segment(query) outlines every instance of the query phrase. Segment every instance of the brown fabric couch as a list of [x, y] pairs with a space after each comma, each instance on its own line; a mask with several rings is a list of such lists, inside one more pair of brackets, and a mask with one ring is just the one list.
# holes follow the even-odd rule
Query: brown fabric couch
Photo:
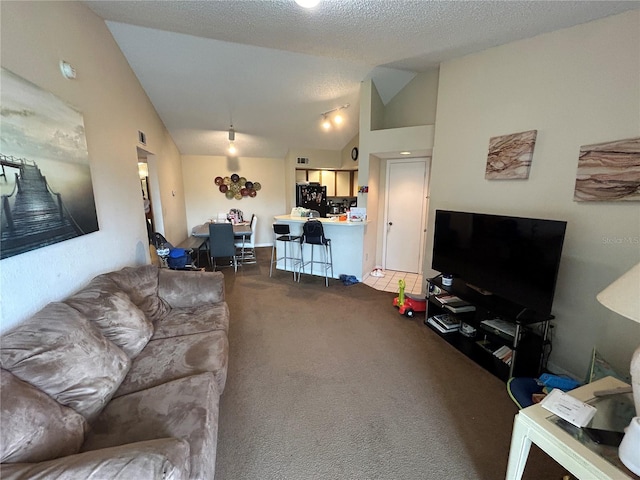
[[148, 266], [126, 268], [96, 277], [83, 289], [61, 302], [53, 302], [0, 337], [0, 476], [3, 480], [16, 479], [207, 479], [214, 479], [217, 438], [219, 398], [225, 386], [227, 372], [229, 311], [225, 302], [222, 273], [177, 271]]

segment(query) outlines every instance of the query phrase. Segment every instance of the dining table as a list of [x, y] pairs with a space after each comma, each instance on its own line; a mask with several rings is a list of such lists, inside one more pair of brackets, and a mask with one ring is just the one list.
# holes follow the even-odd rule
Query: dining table
[[[239, 238], [245, 238], [251, 235], [252, 231], [251, 232], [250, 222], [240, 222], [232, 224], [233, 228], [234, 237]], [[191, 235], [198, 238], [209, 238], [209, 224], [217, 222], [206, 222], [206, 223], [198, 225], [192, 228]]]
[[[199, 251], [203, 246], [207, 246], [209, 241], [209, 227], [210, 223], [219, 223], [217, 222], [206, 222], [206, 223], [198, 225], [192, 228], [190, 240], [191, 239], [196, 242], [200, 242]], [[242, 251], [244, 251], [244, 243], [248, 237], [250, 237], [252, 233], [250, 222], [239, 222], [232, 224], [234, 236], [237, 239], [242, 239]]]

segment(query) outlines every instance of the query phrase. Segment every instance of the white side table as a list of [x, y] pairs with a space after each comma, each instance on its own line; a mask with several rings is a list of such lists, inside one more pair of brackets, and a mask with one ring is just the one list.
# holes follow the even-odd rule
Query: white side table
[[[599, 446], [587, 439], [579, 438], [583, 435], [573, 435], [571, 431], [560, 426], [557, 417], [537, 403], [522, 410], [515, 417], [506, 477], [507, 480], [520, 480], [522, 476], [532, 442], [579, 479], [592, 480], [599, 479], [620, 480], [627, 479], [636, 480], [640, 478], [628, 470], [617, 458], [617, 448]], [[593, 391], [616, 388], [628, 385], [612, 377], [607, 377], [568, 392], [572, 396], [584, 402], [592, 403], [594, 398]]]

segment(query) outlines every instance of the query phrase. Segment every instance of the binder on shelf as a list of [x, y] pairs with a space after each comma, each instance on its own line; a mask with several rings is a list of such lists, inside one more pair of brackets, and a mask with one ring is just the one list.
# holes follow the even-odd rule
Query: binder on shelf
[[493, 352], [493, 355], [499, 358], [500, 358], [507, 353], [510, 349], [505, 345], [503, 345]]
[[513, 350], [509, 347], [505, 345], [492, 352], [494, 353], [492, 354], [508, 365], [510, 365], [513, 354]]

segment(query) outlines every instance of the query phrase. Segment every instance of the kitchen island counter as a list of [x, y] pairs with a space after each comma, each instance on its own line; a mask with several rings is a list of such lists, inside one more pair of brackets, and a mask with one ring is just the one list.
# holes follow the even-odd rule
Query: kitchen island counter
[[[338, 278], [343, 274], [355, 276], [361, 282], [363, 275], [363, 260], [362, 256], [364, 241], [364, 236], [368, 221], [349, 222], [331, 218], [313, 218], [319, 220], [323, 225], [325, 237], [331, 240], [331, 244], [333, 259], [333, 278]], [[274, 217], [276, 223], [288, 224], [292, 235], [302, 235], [302, 226], [310, 218], [287, 215], [279, 215]], [[282, 242], [278, 242], [277, 248], [278, 258], [284, 255]], [[305, 260], [310, 258], [310, 245], [304, 245], [304, 252]], [[316, 265], [312, 273], [315, 275], [324, 276], [324, 272]], [[277, 269], [285, 270], [284, 261], [278, 261]], [[290, 271], [294, 270], [289, 261], [286, 270]], [[299, 255], [299, 249], [294, 247], [294, 255]], [[320, 251], [316, 248], [314, 255], [321, 255]], [[304, 273], [309, 274], [309, 265]]]
[[[361, 226], [366, 225], [369, 221], [339, 221], [337, 217], [326, 218], [320, 217], [314, 217], [313, 220], [319, 220], [324, 226], [328, 225], [347, 226]], [[303, 217], [288, 215], [279, 215], [274, 217], [277, 222], [287, 223], [290, 222], [295, 222], [301, 224], [309, 220], [311, 217]]]

